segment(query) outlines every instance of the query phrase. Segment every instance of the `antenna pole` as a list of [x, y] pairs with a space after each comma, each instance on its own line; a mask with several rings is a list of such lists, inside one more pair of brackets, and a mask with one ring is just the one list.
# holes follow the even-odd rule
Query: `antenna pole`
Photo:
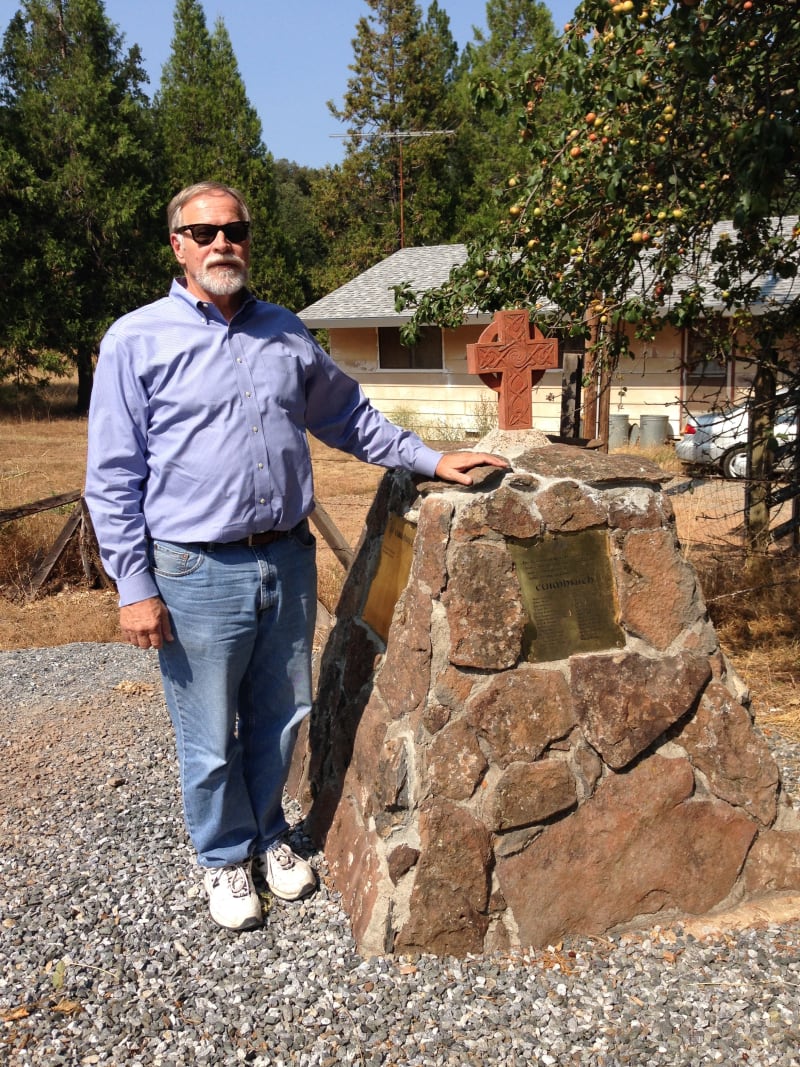
[[449, 129], [442, 130], [406, 131], [395, 130], [391, 132], [362, 134], [329, 135], [337, 139], [345, 139], [349, 137], [382, 139], [389, 140], [397, 140], [399, 152], [399, 197], [400, 231], [399, 238], [400, 248], [405, 248], [404, 187], [404, 168], [403, 141], [407, 140], [441, 135], [446, 136], [453, 136], [456, 131]]

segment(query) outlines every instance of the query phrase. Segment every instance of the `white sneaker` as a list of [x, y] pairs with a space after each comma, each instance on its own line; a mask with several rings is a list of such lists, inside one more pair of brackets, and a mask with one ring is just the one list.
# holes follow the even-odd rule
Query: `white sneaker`
[[263, 852], [256, 855], [254, 861], [256, 871], [262, 875], [272, 893], [283, 900], [296, 900], [311, 894], [317, 888], [317, 880], [313, 868], [304, 860], [295, 854], [283, 840], [276, 840]]
[[219, 926], [236, 931], [248, 930], [261, 926], [263, 920], [261, 902], [253, 884], [251, 872], [251, 863], [249, 859], [244, 863], [226, 866], [221, 868], [207, 868], [204, 875], [204, 885], [208, 895], [211, 917]]

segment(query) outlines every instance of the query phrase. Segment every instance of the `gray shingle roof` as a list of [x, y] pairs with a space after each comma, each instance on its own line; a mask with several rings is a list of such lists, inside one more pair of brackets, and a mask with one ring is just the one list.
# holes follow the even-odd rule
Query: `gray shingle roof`
[[[464, 262], [468, 253], [464, 244], [451, 244], [401, 249], [299, 313], [299, 317], [311, 329], [343, 328], [365, 326], [397, 326], [412, 319], [412, 308], [400, 313], [395, 310], [392, 286], [407, 281], [417, 292], [439, 286], [446, 281], [452, 268]], [[492, 314], [469, 315], [467, 320], [478, 324], [491, 322]]]
[[[722, 238], [736, 242], [737, 233], [733, 221], [725, 220], [713, 225], [704, 246], [700, 248], [694, 264], [687, 262], [685, 269], [678, 274], [673, 281], [674, 296], [665, 303], [665, 312], [677, 303], [681, 293], [696, 287], [701, 291], [705, 307], [712, 311], [728, 314], [726, 302], [721, 293], [711, 282], [712, 272], [716, 266], [711, 259], [711, 254]], [[797, 301], [800, 296], [800, 277], [758, 276], [751, 274], [740, 279], [745, 283], [759, 286], [761, 300], [750, 304], [750, 310], [757, 315]], [[798, 242], [794, 235], [798, 222], [797, 215], [771, 219], [770, 232], [791, 246], [795, 262], [798, 254]], [[655, 280], [646, 260], [643, 280], [648, 283]]]
[[[310, 329], [320, 329], [374, 326], [397, 326], [412, 319], [412, 309], [399, 313], [395, 310], [393, 286], [407, 281], [417, 293], [437, 287], [446, 282], [452, 268], [463, 263], [468, 255], [464, 244], [451, 244], [401, 249], [299, 313], [299, 317]], [[725, 313], [725, 302], [708, 282], [710, 262], [708, 249], [715, 246], [724, 232], [735, 238], [735, 228], [731, 222], [718, 222], [710, 232], [706, 248], [697, 258], [694, 269], [687, 262], [687, 269], [674, 279], [674, 296], [665, 306], [665, 314], [677, 300], [680, 292], [698, 285], [704, 292], [706, 307]], [[761, 283], [763, 304], [751, 308], [756, 314], [772, 307], [795, 301], [800, 297], [800, 276], [787, 278], [767, 277]], [[773, 231], [788, 239], [798, 222], [797, 215], [774, 220]], [[655, 281], [646, 256], [642, 259], [642, 284], [647, 287]], [[491, 322], [492, 314], [473, 312], [464, 317], [467, 322], [481, 324]]]

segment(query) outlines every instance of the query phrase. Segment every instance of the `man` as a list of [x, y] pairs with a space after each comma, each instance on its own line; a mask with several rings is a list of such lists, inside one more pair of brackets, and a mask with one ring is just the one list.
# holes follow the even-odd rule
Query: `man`
[[107, 570], [118, 584], [121, 632], [130, 644], [158, 650], [166, 700], [176, 735], [185, 821], [202, 868], [212, 919], [223, 927], [240, 930], [259, 926], [263, 915], [251, 873], [255, 867], [276, 897], [298, 900], [316, 888], [315, 872], [287, 845], [282, 797], [298, 726], [311, 704], [310, 653], [314, 630], [316, 595], [314, 540], [306, 523], [314, 501], [306, 429], [326, 443], [374, 463], [470, 485], [469, 469], [482, 463], [505, 467], [505, 461], [483, 453], [435, 453], [417, 437], [386, 422], [287, 309], [255, 299], [246, 289], [250, 251], [250, 214], [239, 192], [227, 186], [204, 181], [181, 191], [167, 208], [171, 246], [185, 276], [174, 281], [168, 296], [121, 318], [110, 328], [101, 345], [90, 413], [86, 496]]

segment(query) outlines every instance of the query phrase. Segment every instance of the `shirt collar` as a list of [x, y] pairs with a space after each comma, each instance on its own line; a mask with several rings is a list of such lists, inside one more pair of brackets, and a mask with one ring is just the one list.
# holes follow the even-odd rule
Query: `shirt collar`
[[[188, 291], [185, 277], [178, 277], [173, 279], [169, 294], [171, 298], [178, 299], [203, 317], [206, 322], [214, 319], [225, 321], [223, 317], [213, 304], [199, 299]], [[255, 303], [256, 299], [250, 291], [245, 289], [242, 303], [234, 318], [238, 318]]]

